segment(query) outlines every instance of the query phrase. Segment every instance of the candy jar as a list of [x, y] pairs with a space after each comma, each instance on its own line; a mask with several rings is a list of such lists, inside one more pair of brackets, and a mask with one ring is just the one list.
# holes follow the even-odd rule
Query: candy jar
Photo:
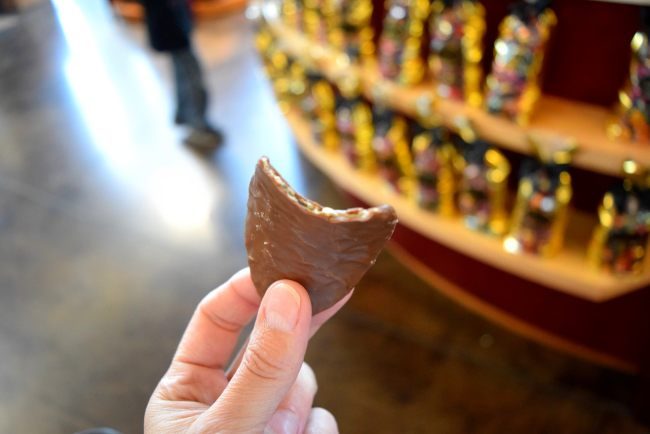
[[330, 41], [333, 46], [345, 53], [352, 62], [365, 61], [371, 59], [374, 54], [373, 31], [371, 24], [373, 5], [371, 0], [340, 0], [335, 8], [334, 16], [338, 18], [337, 26], [333, 28], [330, 34]]
[[331, 151], [337, 150], [339, 145], [339, 139], [336, 127], [335, 104], [335, 93], [332, 86], [322, 75], [318, 74], [311, 83], [310, 92], [313, 103], [313, 111], [312, 124], [315, 137], [318, 143], [321, 143], [324, 148]]
[[429, 9], [428, 0], [386, 0], [386, 7], [387, 12], [384, 20], [383, 31], [379, 40], [378, 53], [378, 59], [379, 69], [385, 79], [395, 80], [408, 85], [419, 83], [423, 77], [424, 69], [420, 55], [424, 23], [428, 15]]
[[532, 141], [537, 154], [537, 159], [527, 159], [522, 166], [520, 180], [509, 233], [504, 241], [504, 248], [511, 253], [525, 252], [532, 253], [547, 257], [557, 254], [562, 247], [568, 214], [568, 205], [572, 195], [571, 177], [568, 171], [570, 162], [576, 147], [572, 144], [567, 144], [558, 149], [548, 150], [543, 148], [537, 141]]
[[282, 57], [282, 63], [286, 62], [286, 56], [278, 47], [278, 42], [273, 36], [272, 32], [265, 26], [260, 26], [255, 38], [255, 46], [261, 58], [265, 75], [270, 79], [272, 79], [275, 73], [278, 62], [277, 56]]
[[[634, 36], [631, 43], [632, 57], [628, 82], [619, 93], [619, 104], [617, 117], [608, 127], [608, 135], [615, 140], [621, 138], [641, 142], [650, 142], [650, 51], [648, 38], [650, 23], [642, 30], [637, 32]], [[646, 21], [650, 21], [650, 14], [646, 8], [644, 14]]]
[[271, 85], [279, 105], [283, 112], [287, 112], [290, 108], [291, 92], [291, 80], [289, 72], [293, 62], [284, 52], [279, 49], [274, 42], [268, 48], [263, 56], [265, 72], [271, 82]]
[[319, 43], [324, 44], [329, 43], [330, 26], [332, 22], [332, 16], [334, 13], [334, 0], [304, 0], [304, 28], [305, 32], [310, 38]]
[[476, 0], [435, 0], [431, 7], [430, 29], [429, 66], [436, 84], [437, 91], [441, 97], [462, 100], [475, 107], [480, 106], [482, 98], [482, 73], [480, 63], [482, 59], [482, 41], [485, 30], [485, 11], [482, 5]]
[[290, 61], [288, 72], [289, 84], [288, 93], [289, 103], [298, 105], [306, 92], [307, 83], [306, 82], [306, 73], [305, 68], [302, 63], [296, 60]]
[[598, 216], [599, 222], [592, 236], [588, 251], [589, 262], [598, 269], [617, 274], [639, 274], [645, 269], [647, 260], [648, 236], [650, 229], [650, 189], [648, 183], [648, 173], [635, 162], [627, 159], [623, 164], [624, 180], [616, 184], [606, 193], [598, 210]]
[[317, 41], [323, 44], [331, 44], [331, 36], [333, 31], [340, 21], [337, 9], [337, 4], [338, 0], [320, 0], [319, 11], [321, 20], [318, 32], [316, 38]]
[[303, 7], [304, 33], [313, 40], [317, 40], [321, 24], [321, 19], [319, 9], [319, 0], [303, 0]]
[[413, 178], [414, 172], [409, 146], [408, 124], [405, 118], [396, 114], [381, 104], [376, 104], [373, 109], [374, 134], [372, 142], [372, 147], [377, 165], [378, 173], [394, 191], [401, 192], [405, 178]]
[[255, 32], [254, 41], [255, 47], [260, 55], [264, 58], [268, 49], [274, 42], [273, 35], [266, 22], [259, 18], [255, 23]]
[[456, 149], [449, 139], [449, 134], [446, 128], [438, 124], [421, 119], [419, 123], [413, 125], [412, 149], [416, 183], [414, 199], [421, 208], [437, 212], [445, 216], [451, 216], [455, 214], [454, 198], [456, 183], [454, 167], [454, 162], [457, 157]]
[[301, 30], [303, 26], [303, 9], [302, 2], [298, 0], [282, 0], [280, 10], [280, 14], [281, 18], [287, 26], [294, 28], [294, 29]]
[[361, 96], [358, 80], [351, 77], [345, 77], [339, 84], [340, 92], [336, 99], [336, 127], [339, 138], [339, 147], [348, 161], [356, 168], [369, 172], [374, 171], [376, 167], [372, 146], [373, 131], [372, 114], [369, 104]]
[[305, 90], [297, 105], [303, 117], [311, 122], [315, 119], [316, 102], [312, 91], [313, 85], [324, 77], [317, 71], [308, 67], [305, 71]]
[[460, 173], [457, 196], [458, 211], [463, 217], [465, 224], [472, 229], [499, 236], [504, 234], [507, 228], [508, 215], [506, 210], [507, 188], [507, 181], [510, 170], [510, 165], [505, 157], [488, 143], [478, 138], [474, 130], [466, 119], [459, 121], [460, 155], [457, 166]]
[[526, 124], [534, 106], [540, 95], [539, 79], [544, 55], [552, 28], [556, 22], [555, 14], [548, 8], [549, 0], [529, 0], [516, 3], [511, 12], [500, 24], [499, 37], [496, 41], [492, 70], [486, 81], [486, 108], [491, 113], [502, 114], [522, 124]]

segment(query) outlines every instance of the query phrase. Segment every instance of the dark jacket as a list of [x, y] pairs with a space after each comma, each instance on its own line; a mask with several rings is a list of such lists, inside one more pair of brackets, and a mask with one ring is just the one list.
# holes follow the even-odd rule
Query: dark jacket
[[158, 51], [171, 51], [189, 48], [190, 44], [190, 38], [192, 27], [192, 18], [188, 0], [142, 0], [145, 11], [150, 44], [152, 48]]

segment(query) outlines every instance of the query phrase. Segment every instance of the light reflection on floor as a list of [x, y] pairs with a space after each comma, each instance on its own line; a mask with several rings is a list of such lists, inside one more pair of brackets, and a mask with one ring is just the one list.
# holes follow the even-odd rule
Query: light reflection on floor
[[[151, 63], [131, 40], [126, 39], [118, 27], [112, 24], [109, 7], [103, 1], [81, 7], [76, 1], [54, 0], [55, 10], [69, 48], [69, 53], [64, 65], [66, 79], [90, 134], [96, 150], [104, 160], [113, 177], [143, 196], [158, 216], [172, 231], [185, 236], [193, 235], [205, 236], [211, 227], [211, 213], [218, 195], [218, 184], [212, 184], [200, 162], [179, 145], [180, 133], [169, 125], [169, 103], [163, 83], [158, 79]], [[145, 107], [150, 117], [161, 121], [153, 125], [137, 124], [141, 116], [129, 116], [134, 109], [130, 101], [134, 98], [140, 99], [136, 107]], [[125, 81], [117, 71], [130, 75], [129, 79], [136, 84], [137, 93], [126, 94], [121, 84]], [[104, 56], [106, 44], [110, 44], [110, 51], [121, 56]], [[98, 20], [109, 25], [96, 26]]]
[[[217, 124], [226, 130], [227, 144], [212, 158], [219, 174], [207, 174], [205, 163], [179, 145], [183, 132], [168, 123], [173, 105], [169, 84], [161, 81], [161, 75], [143, 45], [141, 30], [139, 41], [133, 39], [124, 24], [115, 24], [106, 2], [83, 2], [79, 0], [53, 0], [57, 17], [66, 39], [69, 50], [64, 66], [66, 80], [98, 153], [113, 178], [134, 194], [141, 194], [156, 216], [179, 236], [207, 235], [213, 226], [211, 214], [216, 204], [224, 199], [218, 182], [220, 176], [227, 176], [228, 183], [235, 186], [233, 194], [244, 195], [255, 162], [261, 154], [269, 155], [273, 162], [300, 192], [305, 190], [298, 159], [288, 128], [277, 108], [270, 89], [255, 59], [250, 56], [242, 56], [241, 48], [250, 50], [250, 40], [242, 40], [241, 33], [202, 31], [197, 39], [198, 52], [202, 53], [208, 73], [206, 79], [213, 97], [211, 116]], [[147, 118], [157, 120], [154, 125], [138, 123], [143, 117], [133, 112], [143, 107], [148, 111]], [[242, 68], [232, 67], [233, 62], [242, 62]], [[219, 101], [229, 101], [228, 107]]]

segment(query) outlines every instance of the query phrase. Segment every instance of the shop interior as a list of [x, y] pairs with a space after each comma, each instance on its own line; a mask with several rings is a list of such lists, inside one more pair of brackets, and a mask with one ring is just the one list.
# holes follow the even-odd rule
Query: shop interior
[[208, 97], [205, 116], [220, 138], [215, 144], [178, 121], [178, 74], [170, 57], [151, 47], [144, 7], [138, 0], [0, 0], [0, 433], [77, 433], [92, 427], [111, 427], [123, 433], [142, 432], [145, 409], [200, 299], [249, 263], [244, 234], [250, 181], [258, 159], [264, 155], [300, 195], [334, 209], [391, 204], [400, 220], [388, 244], [356, 286], [352, 298], [310, 341], [305, 360], [315, 372], [319, 385], [314, 404], [332, 412], [342, 433], [631, 433], [650, 433], [650, 15], [647, 1], [541, 0], [193, 0], [192, 46]]

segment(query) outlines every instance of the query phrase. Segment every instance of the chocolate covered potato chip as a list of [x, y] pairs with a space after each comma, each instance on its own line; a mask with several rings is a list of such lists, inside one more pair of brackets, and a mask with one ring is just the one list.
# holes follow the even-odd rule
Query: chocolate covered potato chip
[[346, 210], [336, 210], [322, 206], [296, 193], [272, 166], [267, 158], [263, 157], [258, 162], [255, 173], [250, 183], [245, 235], [250, 269], [253, 282], [261, 296], [274, 281], [285, 279], [297, 281], [308, 290], [312, 304], [312, 312], [316, 314], [333, 305], [348, 293], [374, 263], [379, 253], [394, 231], [398, 219], [392, 206], [384, 205], [367, 209], [353, 208]]

